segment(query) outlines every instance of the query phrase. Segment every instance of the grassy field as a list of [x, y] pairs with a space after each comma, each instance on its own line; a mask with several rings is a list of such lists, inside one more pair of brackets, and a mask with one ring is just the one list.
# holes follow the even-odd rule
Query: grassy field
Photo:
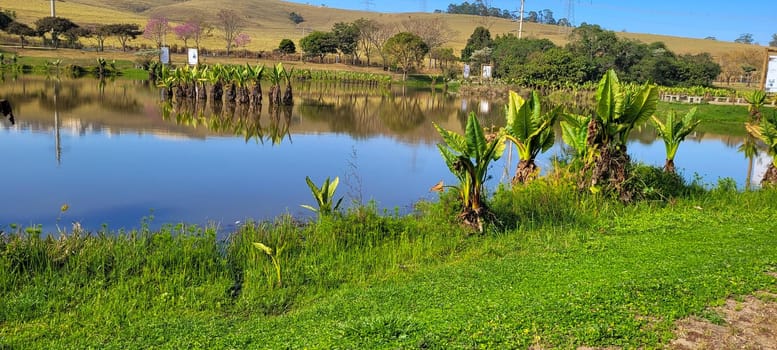
[[[772, 224], [777, 217], [777, 192], [773, 190], [739, 193], [726, 181], [708, 192], [696, 188], [668, 202], [644, 202], [628, 206], [576, 192], [563, 176], [552, 176], [528, 186], [497, 191], [490, 203], [501, 224], [482, 235], [468, 235], [450, 220], [456, 211], [447, 195], [437, 203], [420, 204], [416, 213], [406, 216], [375, 212], [370, 206], [356, 208], [341, 216], [302, 224], [283, 217], [272, 223], [248, 223], [224, 243], [216, 240], [214, 231], [181, 225], [152, 232], [77, 234], [42, 239], [19, 228], [6, 228], [0, 239], [0, 348], [434, 348], [571, 348], [583, 345], [655, 348], [671, 340], [675, 321], [693, 314], [719, 323], [721, 317], [708, 309], [729, 297], [749, 294], [758, 289], [777, 291], [776, 280], [765, 273], [777, 269], [777, 249]], [[281, 281], [270, 257], [251, 245], [260, 241], [275, 250]]]
[[[380, 22], [398, 24], [409, 19], [421, 19], [443, 18], [452, 34], [446, 46], [451, 47], [457, 52], [462, 49], [476, 26], [487, 26], [493, 36], [517, 32], [517, 23], [509, 20], [474, 16], [422, 13], [387, 14], [358, 11], [351, 11], [272, 0], [253, 0], [249, 1], [227, 0], [222, 1], [206, 0], [175, 1], [169, 0], [158, 1], [138, 0], [111, 1], [105, 0], [71, 0], [56, 3], [57, 14], [80, 24], [109, 23], [136, 23], [143, 27], [150, 16], [157, 14], [166, 16], [177, 24], [196, 16], [214, 21], [214, 9], [223, 8], [232, 9], [245, 16], [246, 22], [245, 32], [253, 38], [247, 49], [257, 51], [275, 49], [282, 38], [291, 39], [298, 43], [300, 38], [314, 30], [328, 31], [336, 22], [350, 22], [361, 17], [374, 19]], [[673, 51], [680, 54], [706, 52], [716, 55], [726, 51], [749, 48], [753, 46], [728, 42], [636, 33], [618, 32], [619, 36], [635, 39], [646, 42], [662, 41]], [[20, 21], [31, 24], [39, 18], [49, 15], [49, 1], [28, 2], [16, 0], [2, 2], [2, 8], [15, 11]], [[561, 46], [567, 42], [567, 30], [553, 26], [525, 22], [524, 28], [526, 37], [549, 39]], [[213, 37], [206, 39], [203, 46], [211, 48], [223, 48], [224, 44], [219, 31], [215, 29]], [[290, 12], [296, 12], [306, 20], [297, 26], [287, 18]], [[184, 44], [170, 33], [167, 39], [168, 44]], [[134, 43], [152, 46], [150, 41], [140, 38]], [[106, 45], [118, 45], [115, 39], [109, 39]]]

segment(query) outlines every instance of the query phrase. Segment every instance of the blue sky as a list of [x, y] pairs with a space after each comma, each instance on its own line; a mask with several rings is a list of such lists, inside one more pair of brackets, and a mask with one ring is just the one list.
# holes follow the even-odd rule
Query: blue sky
[[[645, 1], [601, 0], [572, 0], [574, 5], [574, 14], [575, 24], [585, 23], [598, 24], [609, 30], [648, 33], [698, 38], [714, 37], [722, 41], [732, 41], [744, 33], [752, 33], [757, 44], [768, 45], [772, 35], [777, 32], [777, 0], [747, 0], [733, 1], [711, 0], [678, 0], [674, 1], [660, 0]], [[431, 12], [437, 9], [444, 10], [452, 3], [459, 4], [464, 1], [426, 0], [291, 0], [300, 3], [337, 8], [361, 10], [367, 9], [378, 12]], [[526, 11], [548, 9], [552, 10], [556, 19], [567, 16], [567, 0], [526, 0]], [[514, 11], [520, 7], [520, 0], [491, 0], [491, 6]]]

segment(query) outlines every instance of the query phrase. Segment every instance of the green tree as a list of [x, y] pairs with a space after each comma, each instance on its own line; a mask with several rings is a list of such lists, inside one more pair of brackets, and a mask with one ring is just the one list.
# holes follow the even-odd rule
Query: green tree
[[322, 61], [326, 54], [337, 53], [337, 43], [333, 34], [329, 32], [314, 31], [300, 40], [300, 46], [305, 53], [306, 56], [311, 57], [318, 57]]
[[546, 151], [554, 145], [555, 137], [553, 127], [559, 114], [559, 107], [543, 112], [539, 94], [533, 90], [529, 99], [525, 100], [514, 91], [510, 91], [508, 105], [505, 110], [506, 120], [505, 132], [506, 138], [516, 145], [520, 159], [513, 180], [513, 184], [522, 184], [532, 180], [539, 174], [540, 170], [534, 161], [538, 154]]
[[470, 57], [475, 50], [480, 50], [487, 47], [491, 47], [493, 42], [491, 35], [489, 30], [482, 26], [477, 26], [467, 41], [465, 48], [461, 52], [461, 57], [462, 61], [469, 61]]
[[299, 14], [295, 12], [291, 12], [288, 16], [291, 21], [295, 24], [298, 24], [304, 22], [304, 18]]
[[292, 54], [296, 53], [296, 46], [292, 40], [288, 39], [282, 39], [279, 45], [278, 49], [281, 53], [286, 54]]
[[548, 50], [557, 46], [547, 39], [535, 39], [517, 38], [513, 33], [508, 35], [498, 36], [494, 39], [493, 44], [492, 58], [495, 63], [494, 76], [508, 78], [516, 78], [516, 71], [520, 70], [522, 65], [526, 64], [530, 55]]
[[738, 38], [734, 40], [734, 42], [739, 43], [748, 44], [752, 44], [754, 43], [754, 39], [752, 34], [750, 33], [742, 33]]
[[526, 62], [526, 64], [514, 66], [514, 71], [511, 72], [519, 83], [528, 86], [558, 86], [564, 83], [579, 84], [590, 80], [591, 72], [595, 70], [589, 60], [582, 56], [576, 55], [568, 50], [554, 47], [542, 52], [538, 52], [531, 55]]
[[138, 25], [133, 23], [134, 24], [110, 24], [103, 26], [103, 29], [108, 35], [116, 37], [122, 49], [122, 51], [126, 51], [127, 46], [127, 42], [131, 39], [135, 39], [143, 33], [140, 29]]
[[679, 77], [678, 85], [685, 86], [712, 86], [713, 81], [721, 74], [722, 70], [720, 65], [716, 63], [709, 53], [700, 53], [702, 54], [690, 55], [690, 54], [679, 56], [677, 62]]
[[417, 35], [407, 32], [400, 32], [389, 39], [386, 43], [383, 49], [391, 61], [403, 70], [403, 81], [407, 76], [407, 72], [410, 71], [420, 64], [427, 53], [429, 49], [425, 42]]
[[665, 145], [666, 159], [664, 170], [669, 173], [676, 173], [674, 161], [675, 156], [681, 142], [698, 126], [701, 121], [695, 117], [697, 109], [695, 106], [682, 118], [678, 119], [674, 110], [670, 110], [664, 123], [655, 116], [652, 116], [652, 121], [659, 136], [663, 141]]
[[349, 56], [352, 64], [355, 62], [357, 51], [360, 31], [356, 24], [352, 23], [338, 22], [333, 25], [332, 30], [332, 34], [337, 45], [337, 49], [344, 55]]
[[34, 36], [37, 34], [35, 30], [27, 25], [20, 22], [14, 21], [9, 24], [5, 30], [8, 34], [18, 35], [20, 39], [21, 47], [24, 48], [25, 42], [25, 38]]
[[14, 22], [14, 17], [5, 11], [1, 11], [3, 12], [0, 12], [0, 30], [6, 31], [6, 30], [10, 24]]
[[50, 33], [52, 43], [55, 48], [59, 48], [59, 36], [72, 29], [79, 26], [68, 19], [61, 17], [44, 17], [39, 19], [35, 22], [36, 28], [38, 33]]

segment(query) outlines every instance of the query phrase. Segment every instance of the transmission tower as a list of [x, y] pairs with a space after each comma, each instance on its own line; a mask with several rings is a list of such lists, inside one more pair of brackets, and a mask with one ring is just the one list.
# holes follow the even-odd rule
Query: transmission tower
[[572, 27], [576, 26], [575, 25], [575, 18], [574, 1], [576, 0], [566, 0], [567, 4], [567, 16], [566, 14], [567, 19]]
[[366, 11], [370, 11], [372, 7], [373, 5], [374, 7], [374, 2], [371, 0], [365, 0], [363, 1], [365, 8]]
[[420, 3], [420, 8], [421, 12], [426, 12], [427, 4], [426, 0], [421, 0]]

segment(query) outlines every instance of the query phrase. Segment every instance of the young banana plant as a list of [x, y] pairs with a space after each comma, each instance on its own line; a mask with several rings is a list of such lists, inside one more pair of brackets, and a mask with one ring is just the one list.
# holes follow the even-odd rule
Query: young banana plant
[[335, 177], [330, 183], [330, 179], [328, 176], [320, 188], [316, 186], [310, 178], [306, 176], [306, 181], [317, 203], [318, 208], [315, 208], [309, 205], [301, 205], [302, 207], [318, 213], [321, 216], [327, 216], [338, 210], [343, 198], [342, 196], [335, 204], [334, 199], [334, 194], [339, 183], [339, 177]]
[[528, 101], [524, 99], [514, 91], [509, 91], [509, 102], [505, 109], [506, 113], [506, 138], [516, 145], [520, 159], [513, 180], [513, 184], [525, 183], [537, 177], [540, 171], [539, 167], [535, 163], [535, 159], [538, 154], [546, 151], [553, 146], [555, 139], [553, 128], [559, 114], [559, 107], [555, 108], [543, 114], [539, 94], [533, 90]]
[[674, 161], [675, 156], [681, 142], [698, 126], [701, 121], [695, 117], [697, 110], [695, 106], [683, 118], [678, 119], [674, 110], [669, 111], [665, 123], [655, 116], [652, 116], [652, 121], [659, 136], [664, 141], [666, 152], [666, 160], [664, 170], [668, 173], [676, 173]]
[[491, 161], [498, 160], [504, 152], [505, 146], [505, 137], [502, 131], [491, 141], [487, 140], [483, 129], [480, 125], [474, 113], [470, 113], [464, 135], [447, 130], [433, 122], [434, 126], [440, 134], [445, 144], [438, 144], [438, 148], [449, 169], [459, 180], [459, 185], [454, 187], [458, 190], [462, 205], [462, 212], [459, 216], [463, 223], [483, 233], [483, 226], [489, 212], [485, 200], [485, 182], [488, 177], [488, 168]]

